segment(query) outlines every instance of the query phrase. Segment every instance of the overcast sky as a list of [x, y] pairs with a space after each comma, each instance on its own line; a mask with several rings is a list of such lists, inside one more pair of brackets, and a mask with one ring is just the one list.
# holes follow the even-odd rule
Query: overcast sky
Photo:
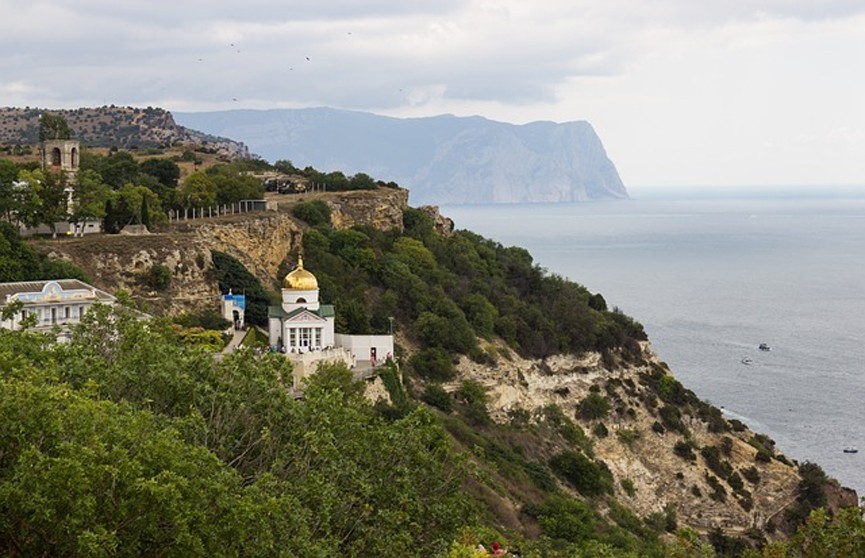
[[133, 2], [114, 0], [0, 0], [0, 105], [63, 108], [109, 105], [159, 106], [174, 111], [330, 106], [397, 116], [478, 115], [509, 122], [588, 120], [593, 125], [627, 185], [865, 184], [865, 2], [858, 0], [493, 0], [189, 0]]

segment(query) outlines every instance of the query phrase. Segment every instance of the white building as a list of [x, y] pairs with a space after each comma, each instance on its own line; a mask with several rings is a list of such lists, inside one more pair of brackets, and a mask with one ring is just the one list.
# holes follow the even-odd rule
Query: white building
[[35, 318], [34, 330], [48, 330], [56, 326], [63, 327], [79, 323], [86, 312], [93, 304], [100, 303], [112, 305], [116, 302], [116, 298], [108, 293], [76, 279], [61, 279], [4, 283], [0, 283], [0, 311], [9, 305], [19, 301], [22, 305], [20, 310], [7, 319], [0, 320], [0, 327], [14, 330], [21, 329], [22, 321], [29, 315]]
[[318, 362], [342, 362], [360, 372], [371, 369], [393, 354], [393, 335], [355, 335], [335, 334], [335, 310], [333, 306], [320, 303], [318, 282], [314, 275], [303, 267], [302, 257], [298, 257], [298, 266], [285, 277], [281, 291], [282, 301], [280, 305], [269, 307], [269, 342], [272, 349], [286, 354], [292, 361], [295, 368], [295, 382], [298, 386], [301, 379], [315, 372]]

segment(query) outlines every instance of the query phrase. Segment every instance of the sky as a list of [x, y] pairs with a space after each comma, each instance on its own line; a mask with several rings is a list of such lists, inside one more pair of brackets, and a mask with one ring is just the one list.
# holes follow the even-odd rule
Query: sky
[[473, 115], [519, 124], [537, 120], [565, 121], [586, 120], [594, 127], [627, 186], [865, 185], [865, 3], [860, 0], [533, 0], [189, 0], [134, 2], [111, 0], [0, 0], [3, 23], [0, 45], [0, 106], [63, 108], [110, 105], [160, 107], [174, 112], [328, 106], [394, 116]]

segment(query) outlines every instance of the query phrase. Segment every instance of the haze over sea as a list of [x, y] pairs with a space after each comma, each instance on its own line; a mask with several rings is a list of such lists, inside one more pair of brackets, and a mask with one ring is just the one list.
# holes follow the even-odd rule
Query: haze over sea
[[[680, 381], [703, 399], [723, 408], [728, 417], [741, 419], [754, 430], [772, 436], [781, 452], [794, 460], [818, 462], [828, 474], [865, 496], [865, 382], [865, 187], [754, 187], [750, 188], [630, 188], [631, 200], [564, 204], [445, 206], [441, 213], [454, 219], [457, 229], [469, 229], [501, 243], [528, 248], [538, 265], [602, 293], [610, 307], [617, 306], [643, 324], [654, 348]], [[848, 445], [860, 448], [859, 454], [842, 453]], [[758, 351], [759, 343], [768, 343], [772, 351]]]

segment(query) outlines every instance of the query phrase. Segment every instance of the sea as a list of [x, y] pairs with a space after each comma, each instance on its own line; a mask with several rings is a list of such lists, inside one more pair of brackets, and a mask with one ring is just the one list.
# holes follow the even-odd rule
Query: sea
[[[610, 307], [617, 307], [644, 325], [654, 350], [686, 387], [754, 430], [770, 436], [787, 458], [818, 463], [828, 474], [865, 497], [865, 279], [865, 187], [630, 188], [631, 199], [578, 203], [442, 206], [441, 213], [453, 219], [457, 229], [468, 229], [508, 246], [527, 247], [537, 265], [602, 294]], [[860, 453], [844, 453], [844, 448], [857, 448]], [[759, 350], [762, 342], [772, 350]]]

